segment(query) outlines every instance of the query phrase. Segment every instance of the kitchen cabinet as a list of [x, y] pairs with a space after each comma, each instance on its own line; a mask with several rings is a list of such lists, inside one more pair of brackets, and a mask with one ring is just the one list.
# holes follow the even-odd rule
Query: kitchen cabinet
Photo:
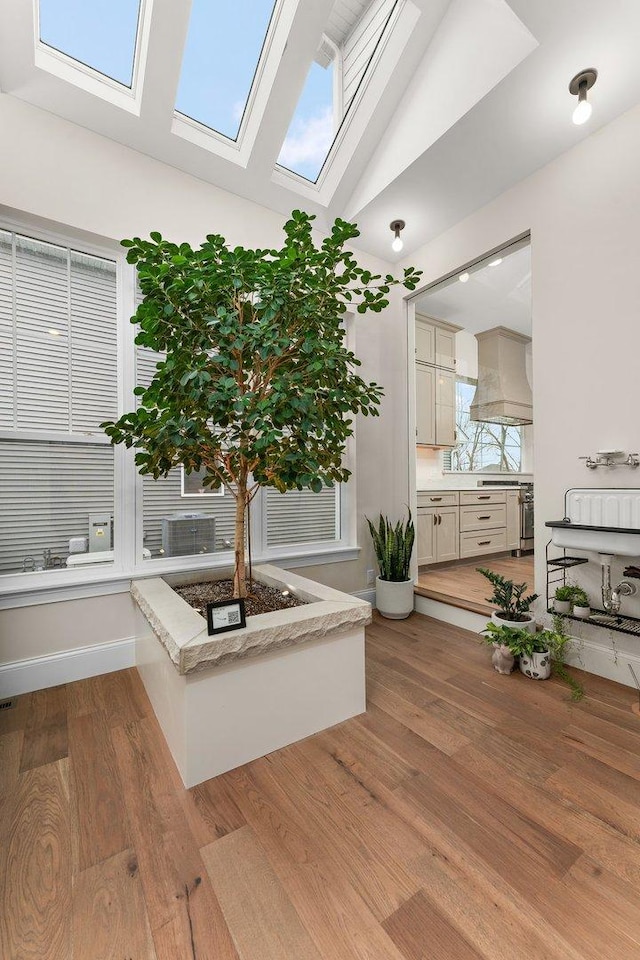
[[456, 416], [455, 399], [456, 393], [455, 374], [441, 369], [437, 369], [435, 389], [435, 442], [437, 446], [454, 446], [456, 441]]
[[456, 426], [455, 411], [455, 374], [417, 362], [416, 367], [416, 444], [440, 447], [450, 447], [455, 445]]
[[418, 560], [418, 566], [443, 562], [458, 559], [459, 555], [459, 507], [443, 507], [441, 508], [418, 508], [417, 538]]
[[459, 557], [459, 510], [457, 493], [434, 493], [429, 495], [419, 494], [418, 505], [417, 530], [416, 529], [417, 541], [418, 566], [454, 560]]
[[416, 444], [435, 445], [436, 441], [436, 371], [434, 367], [418, 363], [416, 367]]
[[418, 516], [416, 526], [418, 565], [422, 566], [451, 560], [477, 557], [519, 549], [520, 545], [520, 491], [516, 489], [488, 490], [481, 488], [476, 490], [439, 490], [419, 491], [417, 495]]
[[453, 371], [456, 366], [455, 334], [460, 328], [443, 322], [417, 316], [415, 324], [415, 358], [416, 362], [429, 364]]
[[455, 370], [456, 363], [455, 332], [453, 328], [436, 326], [435, 329], [435, 364], [439, 367], [451, 370]]
[[417, 318], [415, 326], [415, 358], [417, 362], [434, 365], [436, 353], [435, 332], [435, 327], [431, 324], [422, 321]]
[[415, 358], [416, 382], [416, 444], [438, 447], [454, 447], [456, 440], [455, 332], [457, 328], [434, 321], [417, 318], [415, 326], [416, 334]]

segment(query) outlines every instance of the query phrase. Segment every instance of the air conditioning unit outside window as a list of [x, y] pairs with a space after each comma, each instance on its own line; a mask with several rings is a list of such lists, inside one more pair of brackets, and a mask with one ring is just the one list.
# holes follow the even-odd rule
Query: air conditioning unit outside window
[[165, 555], [170, 556], [190, 556], [214, 552], [216, 539], [216, 518], [203, 513], [177, 513], [162, 519], [162, 544]]

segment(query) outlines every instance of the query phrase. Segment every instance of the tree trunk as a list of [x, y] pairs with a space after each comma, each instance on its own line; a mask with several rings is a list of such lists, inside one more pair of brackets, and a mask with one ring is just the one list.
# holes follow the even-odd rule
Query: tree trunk
[[247, 489], [246, 478], [238, 483], [236, 494], [235, 531], [234, 555], [235, 559], [234, 582], [234, 597], [238, 598], [247, 596], [245, 556], [245, 522], [247, 503]]

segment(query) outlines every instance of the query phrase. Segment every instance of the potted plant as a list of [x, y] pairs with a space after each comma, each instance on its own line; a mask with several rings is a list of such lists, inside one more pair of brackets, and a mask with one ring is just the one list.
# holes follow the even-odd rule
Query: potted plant
[[135, 448], [138, 471], [159, 479], [181, 464], [188, 473], [205, 468], [204, 487], [224, 487], [235, 498], [235, 565], [233, 596], [246, 597], [245, 530], [248, 505], [261, 487], [320, 491], [324, 485], [347, 482], [351, 473], [342, 464], [347, 441], [352, 435], [355, 415], [377, 415], [383, 388], [356, 375], [360, 362], [344, 343], [344, 318], [351, 302], [359, 313], [380, 311], [388, 305], [387, 293], [396, 282], [414, 290], [421, 273], [407, 267], [400, 281], [361, 268], [346, 245], [360, 234], [356, 226], [339, 219], [319, 246], [314, 245], [311, 214], [295, 210], [284, 227], [285, 241], [281, 250], [229, 248], [222, 236], [211, 234], [199, 248], [167, 241], [156, 231], [147, 239], [124, 240], [128, 262], [135, 265], [143, 299], [131, 321], [139, 326], [136, 344], [164, 354], [148, 387], [138, 387], [139, 408], [101, 426], [113, 442]]
[[491, 620], [481, 633], [487, 643], [493, 647], [492, 663], [496, 671], [501, 674], [509, 674], [513, 671], [515, 664], [515, 657], [511, 649], [511, 643], [516, 639], [515, 635], [521, 632], [510, 627], [498, 624]]
[[591, 610], [588, 596], [582, 588], [578, 587], [574, 587], [573, 590], [572, 600], [573, 604], [573, 615], [584, 620], [590, 616]]
[[574, 593], [574, 588], [568, 584], [557, 588], [555, 592], [554, 601], [554, 609], [557, 614], [564, 615], [571, 613], [571, 605]]
[[498, 608], [492, 615], [492, 620], [498, 624], [511, 627], [515, 629], [522, 629], [534, 632], [536, 628], [534, 616], [529, 611], [531, 604], [538, 598], [537, 594], [524, 595], [527, 588], [527, 583], [516, 584], [512, 581], [493, 571], [483, 568], [476, 568], [481, 574], [487, 578], [494, 588], [493, 596], [486, 600]]
[[410, 510], [409, 517], [404, 525], [400, 520], [394, 526], [381, 513], [376, 526], [366, 517], [372, 537], [380, 574], [376, 580], [376, 607], [383, 616], [390, 619], [405, 619], [412, 613], [414, 605], [414, 584], [409, 575], [411, 557], [415, 538], [414, 526]]
[[551, 654], [548, 635], [549, 631], [531, 632], [521, 628], [512, 639], [510, 643], [510, 648], [513, 655], [518, 657], [520, 670], [524, 675], [537, 680], [549, 679], [551, 672]]

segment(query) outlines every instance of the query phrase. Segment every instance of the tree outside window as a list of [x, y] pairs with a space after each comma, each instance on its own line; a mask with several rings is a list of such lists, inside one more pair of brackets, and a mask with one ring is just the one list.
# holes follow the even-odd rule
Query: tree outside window
[[456, 418], [457, 444], [445, 458], [445, 468], [457, 472], [519, 472], [521, 468], [521, 427], [511, 426], [472, 421], [470, 415], [470, 407], [478, 381], [466, 378], [457, 378], [456, 387]]

